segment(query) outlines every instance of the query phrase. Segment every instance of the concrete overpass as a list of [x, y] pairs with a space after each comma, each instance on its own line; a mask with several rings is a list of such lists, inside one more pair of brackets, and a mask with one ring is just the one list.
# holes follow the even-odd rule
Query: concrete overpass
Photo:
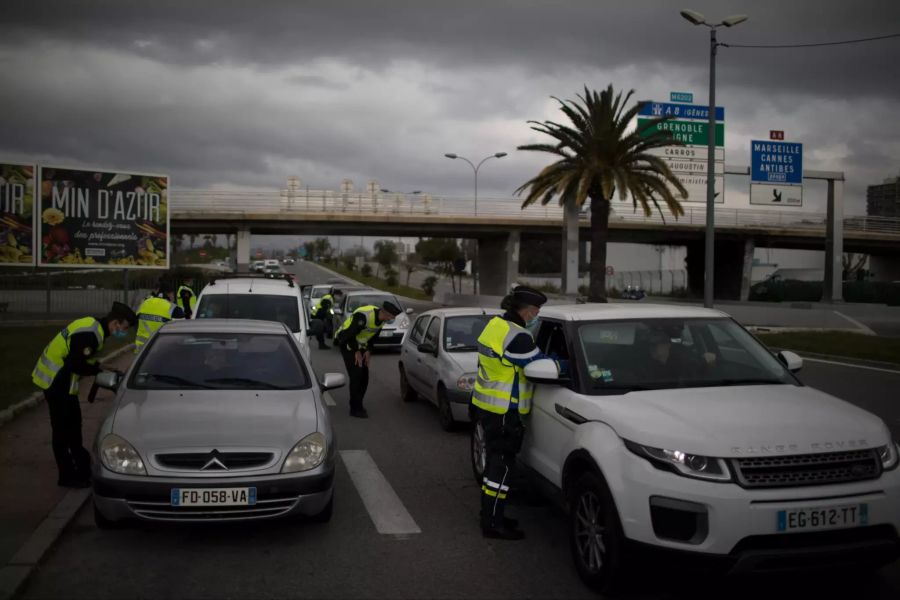
[[[172, 192], [170, 207], [173, 233], [237, 233], [238, 265], [250, 264], [250, 234], [339, 235], [455, 237], [478, 239], [482, 293], [500, 295], [517, 276], [519, 246], [523, 235], [562, 236], [565, 225], [568, 230], [565, 267], [577, 269], [577, 239], [588, 240], [589, 224], [588, 211], [565, 214], [559, 206], [532, 206], [522, 210], [520, 198], [478, 199], [477, 212], [474, 199], [395, 194], [339, 193], [327, 191], [297, 192], [292, 194], [273, 192]], [[717, 261], [716, 266], [717, 298], [746, 298], [754, 247], [829, 250], [831, 264], [840, 263], [841, 251], [860, 252], [883, 258], [890, 264], [900, 263], [900, 220], [859, 217], [834, 218], [830, 227], [828, 214], [789, 210], [756, 210], [719, 207], [716, 212]], [[685, 203], [685, 215], [678, 219], [657, 214], [648, 217], [633, 211], [629, 203], [614, 202], [609, 238], [613, 242], [684, 245], [688, 248], [687, 266], [691, 288], [702, 289], [705, 205]], [[826, 244], [830, 228], [837, 245]], [[839, 300], [840, 274], [838, 270], [836, 287]]]

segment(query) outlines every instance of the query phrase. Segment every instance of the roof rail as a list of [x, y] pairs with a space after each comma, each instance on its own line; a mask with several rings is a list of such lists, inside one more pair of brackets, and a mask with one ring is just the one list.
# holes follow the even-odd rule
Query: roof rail
[[279, 274], [271, 273], [245, 272], [244, 273], [236, 272], [234, 273], [229, 273], [217, 276], [212, 278], [210, 285], [215, 285], [217, 280], [221, 280], [241, 278], [265, 279], [274, 280], [285, 280], [290, 287], [295, 287], [294, 281], [292, 275], [288, 273]]

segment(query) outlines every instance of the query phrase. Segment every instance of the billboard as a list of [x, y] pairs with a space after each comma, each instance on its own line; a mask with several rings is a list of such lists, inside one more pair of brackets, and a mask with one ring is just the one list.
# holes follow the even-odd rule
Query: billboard
[[35, 262], [33, 221], [35, 184], [35, 166], [0, 163], [0, 266], [33, 266]]
[[92, 267], [167, 268], [169, 263], [168, 177], [159, 175], [83, 170], [42, 166], [39, 170], [39, 203], [38, 222], [40, 247], [38, 266]]

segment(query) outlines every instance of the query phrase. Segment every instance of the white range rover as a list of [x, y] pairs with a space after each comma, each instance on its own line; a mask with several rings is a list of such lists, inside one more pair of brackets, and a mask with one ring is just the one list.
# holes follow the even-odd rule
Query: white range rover
[[[527, 472], [563, 502], [569, 517], [571, 549], [579, 573], [588, 585], [601, 591], [614, 591], [637, 556], [665, 554], [668, 563], [688, 557], [690, 562], [707, 561], [729, 573], [812, 567], [825, 569], [843, 565], [875, 569], [899, 557], [900, 478], [897, 447], [882, 419], [853, 405], [803, 385], [792, 375], [803, 366], [801, 357], [786, 351], [776, 357], [725, 313], [701, 308], [654, 305], [589, 304], [543, 308], [536, 340], [541, 351], [570, 361], [570, 376], [560, 380], [553, 360], [534, 361], [524, 371], [536, 385], [532, 414], [526, 419], [526, 435], [519, 457]], [[477, 422], [472, 433], [472, 464], [478, 482], [484, 463], [484, 432]]]

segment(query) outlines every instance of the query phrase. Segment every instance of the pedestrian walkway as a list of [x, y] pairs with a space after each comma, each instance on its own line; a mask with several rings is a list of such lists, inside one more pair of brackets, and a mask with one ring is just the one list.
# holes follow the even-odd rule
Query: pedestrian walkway
[[[50, 422], [45, 402], [41, 402], [38, 406], [23, 413], [0, 429], [0, 480], [3, 484], [0, 488], [0, 564], [7, 565], [60, 503], [66, 499], [70, 489], [57, 486], [57, 471], [51, 447]], [[86, 401], [93, 378], [83, 378], [80, 391], [84, 446], [90, 449], [97, 431], [110, 409], [114, 396], [112, 392], [101, 390], [92, 405]], [[134, 355], [125, 351], [107, 363], [118, 369], [126, 370]], [[89, 495], [83, 493], [82, 500]]]

